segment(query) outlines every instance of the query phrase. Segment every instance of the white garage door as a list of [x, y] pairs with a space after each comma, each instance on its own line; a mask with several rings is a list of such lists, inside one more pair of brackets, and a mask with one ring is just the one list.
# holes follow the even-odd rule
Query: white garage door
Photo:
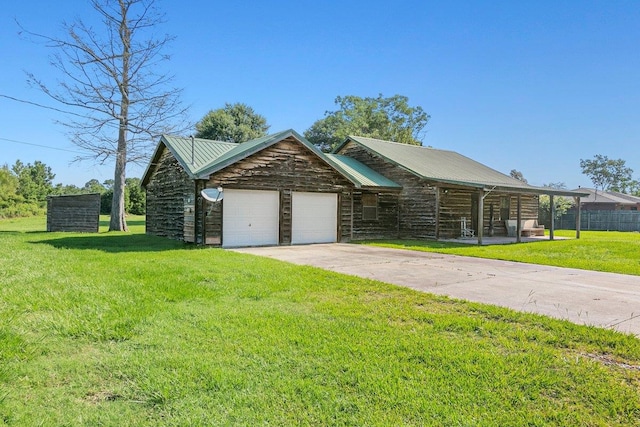
[[279, 192], [275, 191], [229, 190], [224, 190], [223, 209], [223, 239], [222, 243], [224, 247], [275, 245], [279, 244]]
[[337, 194], [331, 193], [322, 193], [292, 192], [292, 244], [319, 243], [330, 243], [336, 241], [337, 233]]

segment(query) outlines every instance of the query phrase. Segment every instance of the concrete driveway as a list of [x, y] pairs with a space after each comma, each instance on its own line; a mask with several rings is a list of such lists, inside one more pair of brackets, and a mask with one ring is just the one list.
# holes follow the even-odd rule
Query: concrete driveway
[[484, 259], [350, 244], [317, 244], [315, 245], [267, 247], [234, 249], [235, 251], [269, 257], [297, 264], [314, 266], [333, 271], [408, 287], [421, 291], [472, 301], [508, 307], [519, 311], [534, 312], [578, 323], [608, 328], [640, 336], [640, 277], [634, 276]]

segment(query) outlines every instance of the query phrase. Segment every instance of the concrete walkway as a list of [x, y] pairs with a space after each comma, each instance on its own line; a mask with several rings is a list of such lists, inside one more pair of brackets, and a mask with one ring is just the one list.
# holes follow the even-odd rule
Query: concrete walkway
[[310, 265], [333, 271], [386, 282], [440, 295], [512, 308], [521, 311], [538, 313], [578, 323], [608, 328], [640, 336], [640, 277], [634, 276], [484, 259], [350, 244], [318, 244], [314, 245], [248, 248], [236, 249], [237, 252], [259, 255], [303, 265]]

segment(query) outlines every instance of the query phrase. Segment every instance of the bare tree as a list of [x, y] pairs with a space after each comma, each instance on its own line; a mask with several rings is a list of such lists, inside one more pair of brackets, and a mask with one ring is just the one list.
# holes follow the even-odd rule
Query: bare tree
[[75, 160], [91, 159], [102, 164], [113, 161], [115, 165], [110, 231], [126, 231], [124, 192], [127, 163], [143, 163], [151, 153], [154, 140], [159, 134], [174, 131], [185, 124], [186, 110], [180, 102], [181, 89], [170, 87], [174, 76], [162, 71], [161, 66], [170, 57], [163, 51], [174, 38], [168, 35], [157, 36], [156, 31], [165, 18], [156, 7], [155, 0], [91, 0], [91, 5], [102, 21], [99, 31], [79, 18], [70, 23], [63, 23], [64, 36], [55, 37], [24, 31], [56, 52], [50, 58], [51, 65], [60, 72], [62, 79], [54, 86], [27, 72], [29, 82], [70, 111], [69, 118], [59, 122], [68, 128], [71, 139], [85, 154]]

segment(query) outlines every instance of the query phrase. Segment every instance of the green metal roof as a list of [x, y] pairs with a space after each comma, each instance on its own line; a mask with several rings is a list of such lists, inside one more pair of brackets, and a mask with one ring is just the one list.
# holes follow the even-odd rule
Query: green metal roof
[[196, 171], [211, 161], [211, 159], [219, 157], [228, 151], [238, 146], [238, 144], [220, 141], [187, 137], [181, 137], [169, 135], [162, 135], [145, 173], [143, 175], [141, 185], [146, 186], [151, 175], [156, 166], [164, 147], [170, 151], [183, 168], [188, 175], [192, 178], [196, 178]]
[[206, 179], [210, 175], [245, 158], [289, 137], [293, 137], [327, 164], [350, 181], [357, 187], [372, 187], [401, 188], [398, 184], [388, 179], [353, 159], [337, 155], [328, 156], [292, 129], [280, 132], [245, 142], [241, 144], [178, 136], [163, 135], [148, 167], [143, 176], [142, 185], [146, 186], [162, 152], [162, 147], [167, 147], [191, 178], [196, 179]]
[[329, 158], [335, 168], [339, 170], [342, 174], [346, 176], [358, 187], [362, 188], [375, 187], [392, 188], [401, 189], [402, 187], [398, 184], [375, 171], [355, 159], [347, 156], [335, 154], [325, 154], [325, 156]]
[[238, 147], [240, 144], [234, 143], [195, 138], [194, 137], [192, 146], [192, 139], [188, 137], [181, 137], [166, 135], [162, 136], [165, 141], [167, 146], [190, 174], [195, 176], [197, 171], [208, 164], [213, 159], [218, 158], [228, 152]]
[[333, 153], [338, 153], [351, 141], [362, 146], [390, 162], [416, 175], [425, 179], [443, 183], [454, 184], [489, 189], [495, 189], [527, 193], [580, 195], [567, 190], [556, 190], [543, 187], [535, 187], [493, 169], [458, 153], [451, 151], [379, 140], [371, 138], [355, 136], [350, 136], [342, 144], [335, 149]]
[[347, 156], [337, 154], [345, 145], [351, 141], [420, 177], [438, 182], [484, 188], [527, 193], [573, 196], [589, 196], [584, 190], [578, 191], [559, 190], [543, 187], [534, 187], [490, 168], [455, 152], [397, 143], [362, 137], [351, 136], [331, 154], [322, 153], [317, 147], [293, 130], [287, 130], [240, 144], [196, 138], [163, 135], [142, 178], [141, 186], [146, 186], [159, 160], [164, 146], [170, 151], [192, 179], [205, 179], [211, 174], [286, 138], [292, 136], [359, 188], [380, 188], [399, 189], [401, 186], [356, 160]]

